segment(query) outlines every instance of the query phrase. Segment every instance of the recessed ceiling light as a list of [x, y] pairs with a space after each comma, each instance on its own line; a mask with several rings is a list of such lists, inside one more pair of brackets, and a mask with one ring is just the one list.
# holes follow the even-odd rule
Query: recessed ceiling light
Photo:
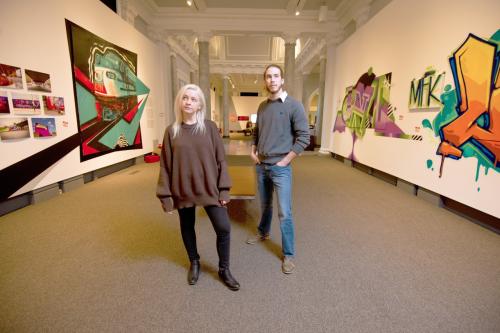
[[296, 11], [295, 14], [297, 16], [301, 15], [300, 14], [300, 11]]
[[192, 5], [192, 1], [191, 0], [187, 0], [186, 2], [188, 6], [191, 6]]

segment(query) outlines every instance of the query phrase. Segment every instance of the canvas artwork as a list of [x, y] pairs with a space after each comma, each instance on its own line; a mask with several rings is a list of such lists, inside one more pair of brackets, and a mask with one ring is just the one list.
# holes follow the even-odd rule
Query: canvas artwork
[[19, 117], [17, 118], [0, 118], [0, 137], [3, 141], [19, 139], [28, 138], [30, 137], [28, 121], [27, 117]]
[[23, 87], [21, 69], [18, 67], [8, 65], [4, 64], [0, 64], [0, 87], [3, 88], [22, 89]]
[[81, 136], [81, 146], [80, 153], [82, 161], [123, 149], [137, 149], [142, 148], [142, 141], [140, 121], [145, 105], [150, 90], [137, 78], [137, 55], [100, 37], [69, 21], [66, 21], [73, 73], [79, 132]]
[[6, 114], [10, 113], [10, 110], [8, 100], [8, 96], [6, 92], [0, 91], [0, 114]]
[[48, 96], [43, 95], [45, 96], [42, 96], [44, 109], [44, 113], [48, 115], [64, 115], [65, 111], [64, 98], [60, 97]]
[[51, 137], [56, 136], [56, 129], [55, 118], [37, 118], [33, 117], [31, 119], [33, 134], [34, 138]]
[[41, 115], [41, 107], [39, 97], [38, 95], [26, 94], [12, 94], [13, 113], [23, 115]]
[[51, 86], [50, 75], [48, 74], [35, 71], [26, 69], [25, 73], [27, 85], [28, 90], [33, 91], [52, 92]]

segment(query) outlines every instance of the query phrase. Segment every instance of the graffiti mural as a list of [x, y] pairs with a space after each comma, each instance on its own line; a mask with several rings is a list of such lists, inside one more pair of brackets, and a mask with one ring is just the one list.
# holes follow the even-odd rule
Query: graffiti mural
[[436, 71], [430, 66], [425, 72], [422, 78], [415, 79], [411, 82], [408, 106], [410, 110], [421, 111], [429, 111], [433, 110], [438, 111], [442, 105], [439, 97], [443, 91], [445, 76], [444, 72], [436, 74]]
[[[353, 138], [353, 151], [356, 140], [364, 137], [367, 129], [373, 129], [375, 135], [397, 138], [421, 140], [421, 136], [411, 135], [405, 134], [401, 128], [395, 122], [394, 109], [390, 102], [391, 72], [377, 77], [371, 68], [359, 78], [355, 85], [346, 89], [346, 93], [343, 100], [341, 109], [337, 113], [333, 131], [343, 133], [348, 128], [352, 134]], [[357, 160], [352, 152], [349, 158], [353, 160]]]
[[442, 108], [432, 123], [427, 119], [423, 121], [423, 126], [432, 129], [435, 135], [440, 137], [440, 143], [437, 150], [437, 154], [442, 156], [439, 174], [440, 178], [444, 170], [444, 162], [447, 157], [457, 160], [463, 157], [468, 158], [472, 157], [477, 159], [476, 182], [482, 165], [487, 175], [489, 168], [500, 173], [500, 81], [499, 74], [500, 52], [500, 29], [489, 40], [485, 40], [471, 34], [449, 59], [456, 89], [452, 89], [451, 85], [446, 86], [441, 97]]
[[118, 150], [142, 148], [142, 142], [140, 126], [140, 120], [150, 90], [137, 77], [137, 55], [105, 40], [67, 20], [67, 28], [70, 46], [78, 120], [78, 127], [81, 138], [80, 153], [82, 161]]

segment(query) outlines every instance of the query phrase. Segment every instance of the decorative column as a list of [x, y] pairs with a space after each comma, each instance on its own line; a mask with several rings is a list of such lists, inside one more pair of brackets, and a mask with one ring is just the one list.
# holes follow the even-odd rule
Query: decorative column
[[326, 54], [322, 51], [320, 58], [319, 82], [319, 92], [317, 109], [316, 118], [315, 130], [316, 142], [317, 145], [321, 145], [322, 127], [324, 101], [325, 91], [326, 67]]
[[203, 33], [198, 35], [199, 61], [199, 85], [203, 92], [205, 96], [206, 104], [206, 119], [211, 119], [211, 105], [210, 82], [209, 51], [209, 41], [210, 37], [211, 37], [209, 33]]
[[223, 77], [223, 105], [222, 109], [223, 121], [223, 137], [225, 138], [229, 138], [229, 76], [225, 75]]
[[296, 41], [295, 43], [296, 38], [293, 36], [287, 36], [283, 39], [285, 39], [285, 66], [284, 71], [285, 73], [284, 82], [287, 93], [295, 98], [294, 92], [295, 78], [294, 79], [295, 71], [295, 51]]
[[170, 61], [171, 65], [170, 68], [171, 86], [172, 106], [173, 113], [175, 118], [175, 111], [173, 107], [175, 103], [175, 98], [177, 94], [179, 87], [178, 88], [177, 61], [177, 57], [175, 53], [171, 52], [170, 57]]
[[193, 84], [198, 84], [197, 78], [198, 80], [198, 75], [197, 71], [190, 71], [190, 83]]
[[309, 121], [309, 104], [308, 97], [307, 85], [309, 74], [305, 73], [302, 73], [302, 103], [304, 107], [306, 113], [306, 117], [308, 118]]

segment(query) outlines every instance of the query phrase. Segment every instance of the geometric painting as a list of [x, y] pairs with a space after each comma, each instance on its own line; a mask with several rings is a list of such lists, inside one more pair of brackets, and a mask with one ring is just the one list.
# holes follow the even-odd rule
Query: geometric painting
[[95, 157], [121, 150], [142, 148], [142, 141], [140, 121], [150, 90], [137, 78], [137, 54], [109, 42], [71, 22], [66, 19], [66, 24], [71, 58], [72, 70], [78, 122], [78, 130], [81, 138], [80, 151], [81, 162]]

